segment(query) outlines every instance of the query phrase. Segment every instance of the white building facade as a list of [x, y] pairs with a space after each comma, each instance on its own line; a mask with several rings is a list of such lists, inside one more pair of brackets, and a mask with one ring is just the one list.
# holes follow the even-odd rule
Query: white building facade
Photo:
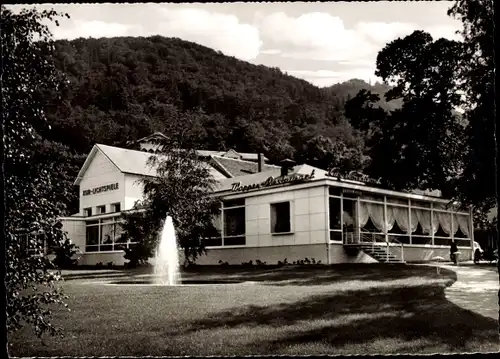
[[[220, 153], [206, 155], [213, 158], [211, 173], [220, 185], [214, 194], [221, 199], [221, 216], [216, 219], [222, 236], [206, 241], [207, 254], [200, 257], [196, 262], [201, 265], [216, 264], [221, 261], [233, 264], [259, 260], [271, 265], [286, 260], [291, 263], [307, 259], [324, 264], [366, 262], [400, 262], [427, 261], [437, 257], [449, 258], [451, 242], [457, 243], [461, 261], [472, 258], [473, 226], [471, 212], [450, 207], [449, 201], [436, 197], [392, 191], [370, 186], [362, 182], [337, 178], [323, 170], [306, 165], [295, 166], [290, 168], [259, 164], [239, 159], [233, 150], [227, 159]], [[154, 171], [145, 164], [151, 153], [101, 145], [95, 145], [74, 183], [80, 187], [80, 209], [78, 214], [62, 219], [64, 228], [72, 240], [81, 250], [79, 264], [94, 265], [98, 263], [120, 265], [125, 263], [123, 251], [117, 247], [134, 245], [121, 240], [120, 218], [122, 212], [132, 209], [136, 201], [142, 198], [140, 179], [146, 176], [154, 176]]]

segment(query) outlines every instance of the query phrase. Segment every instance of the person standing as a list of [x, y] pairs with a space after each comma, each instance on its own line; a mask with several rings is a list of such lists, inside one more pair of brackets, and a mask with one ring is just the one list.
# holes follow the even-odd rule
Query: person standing
[[456, 243], [453, 241], [452, 241], [450, 249], [450, 257], [451, 261], [455, 264], [457, 264], [457, 259], [455, 253], [458, 252], [458, 248]]

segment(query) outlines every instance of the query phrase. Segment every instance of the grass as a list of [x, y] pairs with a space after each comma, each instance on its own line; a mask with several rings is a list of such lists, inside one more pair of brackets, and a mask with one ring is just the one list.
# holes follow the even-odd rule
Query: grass
[[[271, 269], [216, 268], [199, 268], [185, 273], [184, 277], [210, 280], [217, 279], [245, 280], [256, 282], [251, 284], [210, 285], [169, 287], [122, 285], [108, 285], [101, 283], [102, 278], [74, 279], [64, 283], [65, 292], [70, 296], [69, 304], [71, 312], [58, 311], [53, 321], [65, 328], [66, 338], [45, 338], [45, 346], [25, 328], [9, 338], [11, 356], [99, 356], [232, 355], [285, 354], [290, 355], [313, 354], [383, 354], [406, 353], [473, 352], [498, 351], [498, 326], [496, 321], [462, 309], [447, 301], [443, 289], [457, 279], [453, 271], [442, 269], [439, 275], [433, 267], [404, 265], [357, 265], [327, 266]], [[128, 278], [145, 273], [140, 271], [114, 271], [112, 280]]]

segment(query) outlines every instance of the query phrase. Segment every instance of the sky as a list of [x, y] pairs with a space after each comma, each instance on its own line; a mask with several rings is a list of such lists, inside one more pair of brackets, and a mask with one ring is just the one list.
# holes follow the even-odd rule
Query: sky
[[[229, 3], [211, 4], [197, 3], [175, 4], [52, 4], [36, 5], [37, 8], [50, 8], [70, 14], [71, 19], [60, 19], [60, 26], [49, 25], [56, 39], [72, 39], [80, 37], [148, 36], [157, 35], [179, 38], [206, 46], [251, 63], [280, 68], [284, 72], [322, 87], [356, 78], [369, 82], [382, 81], [374, 75], [377, 54], [388, 42], [410, 34], [415, 30], [425, 30], [435, 38], [461, 39], [455, 32], [461, 28], [461, 23], [447, 15], [447, 10], [454, 3], [450, 1], [435, 1], [397, 2], [381, 1], [377, 2], [335, 2], [307, 3], [303, 2], [275, 3]], [[11, 9], [20, 10], [23, 5], [14, 5]]]

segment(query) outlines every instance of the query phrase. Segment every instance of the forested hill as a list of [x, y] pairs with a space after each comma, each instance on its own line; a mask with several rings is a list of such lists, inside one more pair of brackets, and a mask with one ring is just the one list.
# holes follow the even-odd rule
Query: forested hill
[[70, 82], [63, 94], [64, 103], [47, 109], [52, 129], [47, 136], [68, 146], [77, 153], [87, 153], [95, 142], [116, 145], [145, 136], [154, 131], [168, 131], [168, 124], [175, 119], [189, 118], [200, 138], [200, 145], [207, 149], [220, 150], [232, 148], [244, 152], [263, 151], [273, 160], [291, 157], [299, 161], [323, 166], [332, 160], [326, 153], [334, 143], [359, 154], [363, 151], [363, 139], [350, 126], [342, 114], [345, 101], [356, 94], [359, 89], [368, 88], [377, 93], [386, 89], [382, 86], [374, 87], [359, 80], [321, 89], [303, 80], [282, 73], [279, 69], [253, 65], [197, 44], [179, 39], [156, 36], [147, 38], [139, 37], [63, 40], [56, 41], [55, 65], [67, 74]]

